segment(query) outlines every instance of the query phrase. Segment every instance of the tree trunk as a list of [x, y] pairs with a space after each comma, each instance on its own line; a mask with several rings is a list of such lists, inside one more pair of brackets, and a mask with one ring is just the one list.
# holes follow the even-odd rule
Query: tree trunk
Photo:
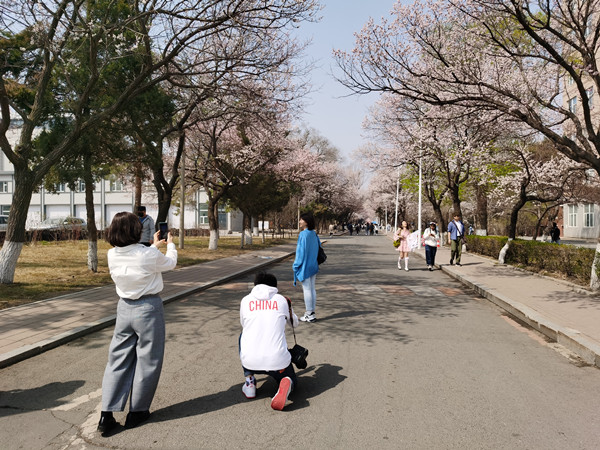
[[19, 169], [15, 168], [15, 174], [14, 191], [7, 226], [5, 241], [0, 252], [0, 284], [9, 284], [13, 283], [17, 262], [21, 252], [25, 238], [25, 228], [29, 206], [30, 205], [33, 191], [36, 184], [33, 175], [26, 170]]
[[137, 211], [138, 207], [142, 204], [142, 178], [141, 173], [142, 171], [140, 163], [136, 163], [135, 169], [134, 182], [134, 211]]
[[252, 233], [252, 216], [249, 214], [244, 214], [243, 217], [243, 233], [245, 236], [245, 241], [247, 245], [252, 245], [253, 234]]
[[[173, 190], [179, 180], [180, 166], [183, 152], [185, 148], [185, 133], [181, 131], [178, 143], [178, 147], [175, 159], [171, 168], [171, 177], [168, 182], [164, 174], [164, 165], [162, 157], [156, 159], [157, 163], [151, 166], [153, 175], [153, 183], [157, 191], [158, 205], [158, 214], [156, 219], [156, 223], [167, 221], [172, 200]], [[161, 144], [157, 146], [156, 151], [160, 151], [162, 156], [162, 149], [163, 145], [161, 140]]]
[[527, 201], [525, 194], [525, 188], [523, 185], [521, 189], [521, 194], [519, 200], [513, 207], [511, 211], [510, 218], [508, 234], [509, 239], [516, 239], [516, 232], [518, 217], [520, 211]]
[[84, 170], [85, 196], [87, 223], [88, 241], [87, 263], [88, 269], [95, 273], [97, 272], [98, 268], [97, 241], [97, 229], [95, 219], [94, 196], [93, 196], [95, 185], [91, 170], [90, 156], [89, 153], [84, 156]]
[[487, 193], [483, 185], [477, 184], [475, 189], [476, 197], [476, 207], [477, 207], [475, 228], [487, 230], [488, 226], [488, 206]]
[[598, 275], [598, 271], [600, 268], [600, 238], [597, 244], [595, 255], [591, 270], [590, 288], [594, 291], [600, 290], [600, 280]]
[[157, 193], [158, 209], [158, 213], [156, 219], [156, 223], [163, 222], [167, 221], [172, 200], [173, 191], [170, 185], [166, 181], [162, 175], [162, 171], [157, 170], [153, 172], [154, 176], [153, 183], [155, 186]]
[[499, 263], [504, 264], [505, 262], [505, 257], [508, 250], [511, 242], [514, 239], [510, 238], [509, 238], [507, 242], [501, 250], [499, 254], [499, 258], [498, 259]]
[[[242, 248], [243, 250], [245, 243], [245, 233], [243, 232], [241, 233], [240, 248]], [[242, 223], [244, 224], [246, 216], [244, 212], [242, 210]], [[244, 229], [244, 225], [243, 226]]]
[[209, 250], [217, 250], [218, 248], [219, 231], [218, 212], [218, 202], [213, 199], [212, 200], [209, 195], [208, 204], [208, 209], [207, 213], [209, 224], [210, 233], [209, 246]]

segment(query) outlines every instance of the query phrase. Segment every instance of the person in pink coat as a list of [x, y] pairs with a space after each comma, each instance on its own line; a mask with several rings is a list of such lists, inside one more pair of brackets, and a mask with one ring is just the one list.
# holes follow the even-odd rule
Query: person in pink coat
[[401, 262], [404, 258], [405, 265], [404, 269], [408, 272], [408, 262], [409, 258], [408, 255], [409, 251], [408, 240], [408, 236], [410, 235], [410, 231], [408, 227], [408, 223], [406, 221], [402, 221], [401, 225], [401, 229], [396, 230], [394, 237], [394, 241], [400, 239], [400, 245], [396, 248], [399, 253], [398, 264], [398, 269], [402, 270]]

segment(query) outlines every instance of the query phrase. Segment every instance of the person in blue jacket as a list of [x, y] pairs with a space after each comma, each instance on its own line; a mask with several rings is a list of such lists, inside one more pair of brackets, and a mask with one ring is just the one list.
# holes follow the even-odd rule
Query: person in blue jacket
[[317, 255], [320, 245], [320, 241], [315, 230], [315, 221], [313, 215], [309, 213], [305, 213], [300, 216], [299, 225], [301, 231], [298, 237], [295, 260], [293, 264], [294, 280], [294, 286], [296, 286], [296, 281], [300, 281], [302, 285], [306, 310], [305, 314], [299, 319], [304, 322], [314, 322], [316, 318], [315, 310], [316, 306], [316, 290], [315, 286], [318, 269]]

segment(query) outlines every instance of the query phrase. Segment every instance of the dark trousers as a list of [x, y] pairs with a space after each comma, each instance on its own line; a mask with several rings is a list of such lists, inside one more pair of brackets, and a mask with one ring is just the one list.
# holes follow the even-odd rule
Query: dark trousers
[[450, 262], [452, 263], [454, 259], [458, 265], [459, 264], [460, 264], [462, 248], [462, 241], [463, 240], [460, 239], [456, 240], [452, 240], [451, 243], [451, 255]]
[[437, 247], [432, 246], [428, 245], [425, 245], [425, 250], [426, 262], [428, 266], [434, 266], [435, 264], [435, 258], [437, 250]]
[[[260, 370], [251, 370], [247, 369], [242, 365], [243, 372], [246, 377], [257, 374], [265, 374], [273, 378], [276, 382], [278, 387], [282, 379], [286, 377], [290, 377], [292, 381], [292, 391], [297, 383], [297, 378], [292, 363], [290, 362], [289, 366], [284, 369], [272, 371]], [[241, 333], [238, 339], [238, 351], [242, 350], [241, 349]]]
[[248, 370], [242, 366], [244, 371], [244, 375], [247, 376], [259, 374], [265, 374], [273, 378], [276, 382], [278, 387], [283, 378], [288, 377], [292, 380], [292, 390], [296, 385], [297, 379], [292, 362], [290, 365], [284, 369], [275, 371]]

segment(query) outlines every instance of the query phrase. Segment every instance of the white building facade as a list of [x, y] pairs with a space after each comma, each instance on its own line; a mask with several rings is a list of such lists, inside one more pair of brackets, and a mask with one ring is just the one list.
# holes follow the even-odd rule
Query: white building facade
[[[26, 228], [32, 227], [48, 218], [60, 218], [69, 216], [87, 219], [87, 214], [85, 202], [85, 187], [81, 180], [74, 191], [65, 185], [59, 185], [56, 193], [49, 192], [42, 185], [37, 193], [33, 194], [29, 208]], [[115, 177], [111, 177], [95, 184], [94, 195], [94, 204], [97, 229], [103, 229], [107, 227], [116, 213], [123, 211], [133, 211], [134, 205], [134, 192], [121, 180]], [[208, 218], [207, 197], [205, 192], [197, 192], [191, 200], [188, 196], [184, 214], [185, 229], [208, 228]], [[9, 215], [13, 196], [15, 183], [13, 166], [4, 153], [0, 152], [0, 215]], [[242, 231], [242, 214], [238, 211], [227, 211], [223, 208], [219, 212], [219, 229], [223, 233]], [[144, 191], [142, 197], [142, 203], [147, 209], [147, 214], [156, 219], [158, 211], [158, 204], [152, 183], [144, 183]], [[178, 207], [170, 207], [168, 222], [171, 228], [180, 228], [180, 219], [181, 215]], [[8, 134], [10, 143], [14, 143], [18, 138], [18, 128], [11, 128]]]
[[599, 237], [600, 221], [600, 206], [590, 203], [580, 203], [576, 204], [567, 204], [562, 206], [563, 210], [563, 237], [567, 238], [586, 239], [595, 239]]
[[[562, 224], [561, 237], [580, 239], [595, 239], [600, 237], [600, 205], [591, 203], [575, 203], [562, 205]], [[596, 123], [600, 120], [600, 111], [598, 105], [598, 94], [594, 92], [594, 83], [592, 79], [588, 77], [582, 77], [585, 88], [585, 98], [582, 98], [571, 76], [565, 75], [564, 79], [563, 102], [563, 107], [572, 113], [583, 117], [583, 110], [582, 105], [585, 102], [589, 108], [591, 116]], [[574, 132], [574, 124], [566, 123], [563, 132], [575, 139]], [[588, 172], [590, 182], [598, 183], [599, 179], [594, 170], [590, 169]]]

